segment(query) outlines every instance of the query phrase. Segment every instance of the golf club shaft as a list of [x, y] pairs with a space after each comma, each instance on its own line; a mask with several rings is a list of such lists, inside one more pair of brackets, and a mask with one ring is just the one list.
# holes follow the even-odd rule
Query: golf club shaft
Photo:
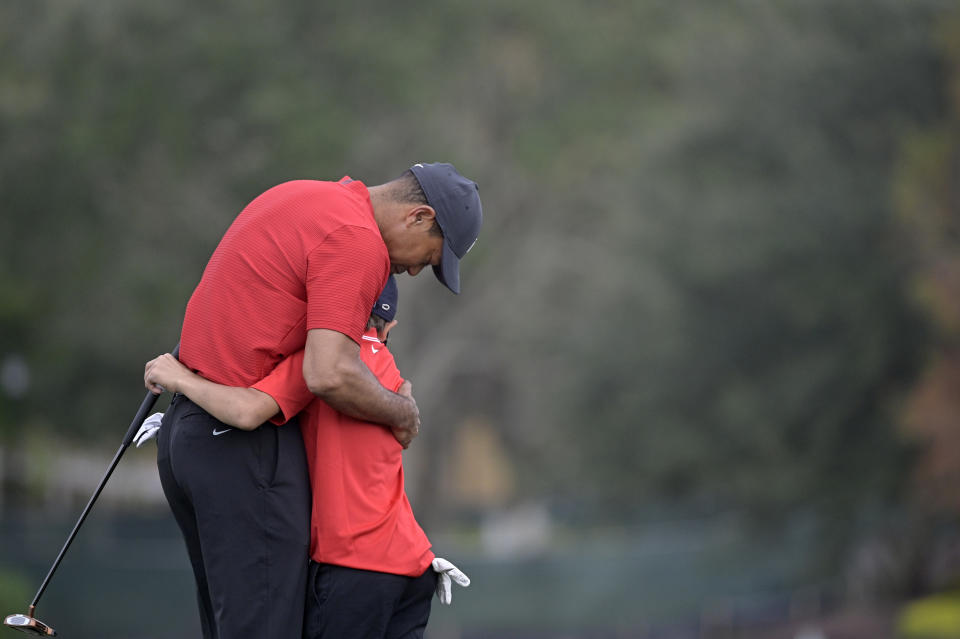
[[[157, 401], [158, 396], [148, 391], [109, 467], [83, 511], [43, 581], [30, 606], [31, 615], [54, 573], [58, 567], [84, 521], [98, 498], [104, 487], [136, 433]], [[179, 350], [179, 343], [171, 353], [178, 358]]]

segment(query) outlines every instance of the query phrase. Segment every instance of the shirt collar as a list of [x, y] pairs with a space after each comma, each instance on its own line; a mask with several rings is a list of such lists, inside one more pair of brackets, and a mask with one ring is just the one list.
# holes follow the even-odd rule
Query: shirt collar
[[364, 334], [362, 339], [366, 341], [370, 341], [378, 343], [382, 343], [378, 337], [378, 334], [376, 328], [368, 328]]

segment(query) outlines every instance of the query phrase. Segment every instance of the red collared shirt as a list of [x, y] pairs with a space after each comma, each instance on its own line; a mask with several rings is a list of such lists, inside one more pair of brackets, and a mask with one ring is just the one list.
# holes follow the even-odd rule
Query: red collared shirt
[[[311, 395], [302, 378], [303, 356], [301, 352], [282, 362], [270, 375], [253, 386], [273, 397], [281, 407], [281, 422], [301, 411], [300, 424], [306, 449], [312, 494], [311, 536], [310, 553], [314, 561], [367, 570], [418, 577], [428, 569], [434, 557], [429, 540], [416, 520], [405, 492], [401, 447], [387, 427], [346, 417]], [[361, 359], [386, 388], [397, 392], [403, 380], [387, 347], [377, 339], [375, 330], [369, 329], [361, 341]]]
[[346, 178], [340, 182], [305, 180], [291, 181], [273, 187], [252, 201], [231, 224], [207, 265], [202, 277], [187, 306], [181, 337], [180, 361], [210, 381], [233, 386], [249, 386], [266, 376], [281, 360], [304, 347], [307, 330], [318, 328], [335, 330], [360, 343], [371, 309], [384, 286], [390, 270], [389, 254], [378, 229], [366, 185]]

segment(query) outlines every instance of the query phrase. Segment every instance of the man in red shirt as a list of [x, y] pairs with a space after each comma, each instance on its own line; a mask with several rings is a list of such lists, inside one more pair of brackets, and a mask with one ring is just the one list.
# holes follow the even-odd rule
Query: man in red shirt
[[[430, 613], [432, 595], [436, 589], [444, 603], [450, 602], [449, 583], [438, 590], [436, 581], [451, 578], [461, 585], [469, 585], [469, 579], [452, 564], [434, 556], [429, 540], [415, 519], [404, 489], [401, 444], [381, 426], [346, 416], [313, 397], [301, 377], [303, 350], [281, 362], [267, 377], [248, 389], [217, 385], [194, 374], [168, 354], [149, 362], [144, 379], [185, 394], [225, 423], [230, 424], [238, 406], [261, 421], [284, 422], [288, 417], [301, 414], [312, 492], [310, 563], [304, 637], [308, 639], [339, 639], [345, 636], [371, 639], [414, 639], [422, 636]], [[392, 275], [371, 314], [361, 348], [361, 359], [387, 389], [399, 390], [404, 382], [385, 343], [390, 330], [396, 325], [397, 287]]]
[[[387, 427], [400, 446], [406, 447], [419, 430], [419, 414], [409, 386], [387, 390], [359, 358], [369, 311], [391, 272], [415, 275], [431, 264], [438, 279], [454, 292], [459, 293], [459, 261], [476, 241], [482, 218], [477, 186], [448, 164], [417, 164], [394, 181], [371, 187], [346, 177], [338, 182], [303, 180], [284, 183], [261, 194], [242, 211], [222, 238], [187, 306], [181, 337], [180, 360], [207, 381], [234, 386], [252, 386], [290, 355], [303, 348], [302, 378], [307, 388], [340, 413]], [[302, 440], [295, 420], [284, 426], [251, 424], [249, 415], [238, 415], [238, 422], [255, 430], [230, 429], [187, 398], [177, 394], [166, 413], [158, 440], [158, 467], [164, 492], [185, 539], [196, 582], [204, 638], [297, 637], [301, 631], [310, 509], [309, 488]]]

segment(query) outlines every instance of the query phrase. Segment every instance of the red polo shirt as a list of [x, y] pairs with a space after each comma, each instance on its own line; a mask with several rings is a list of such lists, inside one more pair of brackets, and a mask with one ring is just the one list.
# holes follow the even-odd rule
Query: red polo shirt
[[210, 381], [233, 386], [249, 386], [266, 376], [281, 360], [304, 347], [307, 330], [318, 328], [336, 330], [360, 343], [372, 307], [390, 275], [389, 256], [375, 220], [367, 188], [363, 183], [345, 178], [339, 182], [300, 180], [277, 185], [252, 201], [232, 223], [213, 254], [187, 306], [181, 337], [180, 361]]
[[[272, 395], [286, 419], [301, 411], [300, 423], [306, 449], [312, 492], [311, 538], [310, 553], [314, 561], [354, 568], [417, 577], [428, 569], [434, 557], [429, 540], [415, 519], [405, 492], [402, 462], [402, 448], [387, 427], [346, 417], [311, 395], [302, 380], [302, 352], [283, 361], [270, 375], [252, 387]], [[370, 328], [361, 341], [361, 359], [387, 389], [397, 391], [403, 381], [391, 354]]]

